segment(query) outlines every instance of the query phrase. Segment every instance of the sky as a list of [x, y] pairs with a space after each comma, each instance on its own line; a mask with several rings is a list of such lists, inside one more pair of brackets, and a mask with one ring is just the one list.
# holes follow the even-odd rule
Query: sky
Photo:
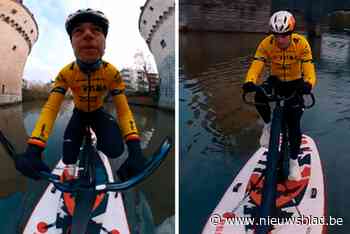
[[132, 67], [135, 61], [134, 56], [137, 52], [142, 52], [151, 65], [153, 71], [157, 71], [153, 56], [149, 50], [146, 43], [139, 33], [138, 24], [138, 20], [141, 12], [140, 7], [144, 5], [146, 0], [117, 1], [113, 0], [47, 0], [43, 1], [33, 0], [24, 0], [23, 4], [31, 11], [35, 18], [39, 28], [39, 37], [37, 41], [34, 45], [26, 63], [23, 76], [25, 80], [32, 81], [49, 82], [54, 79], [60, 70], [67, 64], [75, 60], [69, 37], [65, 30], [64, 24], [68, 15], [79, 9], [91, 8], [103, 11], [110, 21], [110, 27], [106, 42], [106, 50], [103, 59], [113, 64], [120, 70], [127, 67]]

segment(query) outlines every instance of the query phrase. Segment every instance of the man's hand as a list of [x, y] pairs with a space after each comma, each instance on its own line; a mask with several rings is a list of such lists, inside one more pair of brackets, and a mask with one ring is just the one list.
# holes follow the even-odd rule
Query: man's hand
[[312, 89], [312, 85], [308, 82], [306, 82], [304, 81], [300, 91], [302, 94], [310, 94]]
[[26, 151], [25, 153], [19, 154], [15, 162], [15, 166], [17, 170], [21, 172], [23, 175], [31, 178], [37, 180], [41, 179], [40, 178], [39, 172], [42, 171], [50, 172], [50, 170], [47, 165], [43, 162], [41, 158], [41, 153], [45, 149], [36, 145], [28, 144]]
[[247, 93], [256, 91], [256, 85], [252, 82], [247, 82], [243, 84], [242, 88], [244, 93]]
[[125, 181], [130, 178], [138, 174], [142, 171], [143, 171], [146, 166], [147, 162], [147, 160], [143, 155], [140, 144], [140, 140], [134, 139], [132, 140], [128, 140], [126, 143], [128, 147], [128, 152], [129, 154], [127, 159], [117, 172], [118, 177], [123, 181]]

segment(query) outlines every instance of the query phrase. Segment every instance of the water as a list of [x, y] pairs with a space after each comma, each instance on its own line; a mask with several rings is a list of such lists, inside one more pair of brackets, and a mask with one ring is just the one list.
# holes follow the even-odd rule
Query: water
[[[258, 147], [258, 141], [262, 127], [262, 123], [257, 114], [255, 109], [244, 104], [241, 97], [241, 86], [253, 55], [259, 42], [265, 36], [261, 34], [252, 34], [189, 33], [180, 35], [180, 173], [180, 233], [200, 233], [208, 218], [239, 171]], [[322, 38], [308, 40], [312, 46], [316, 67], [318, 82], [314, 92], [317, 102], [315, 107], [304, 113], [302, 120], [302, 129], [315, 140], [319, 150], [325, 176], [327, 196], [328, 215], [343, 219], [345, 225], [328, 227], [329, 233], [349, 233], [350, 227], [348, 207], [350, 207], [350, 201], [346, 198], [350, 192], [350, 185], [346, 176], [350, 166], [349, 150], [350, 124], [350, 50], [349, 46], [350, 35], [323, 34]]]
[[[152, 233], [156, 226], [174, 215], [174, 153], [173, 149], [169, 156], [160, 168], [152, 176], [132, 190], [124, 193], [124, 199], [128, 217], [129, 224], [134, 233]], [[1, 211], [0, 233], [18, 233], [18, 228], [22, 225], [30, 214], [46, 185], [46, 182], [36, 182], [27, 179], [20, 175], [15, 169], [12, 161], [4, 151], [0, 146], [0, 157], [1, 161], [0, 166], [0, 210]], [[1, 108], [0, 130], [12, 141], [19, 152], [25, 150], [25, 143], [27, 136], [32, 130], [40, 112], [43, 102], [32, 102], [19, 105]], [[140, 130], [145, 154], [148, 155], [155, 150], [165, 136], [171, 136], [174, 140], [174, 114], [170, 112], [137, 106], [131, 106], [136, 121]], [[45, 152], [45, 161], [52, 168], [60, 157], [62, 150], [62, 138], [65, 127], [69, 120], [72, 112], [73, 106], [72, 102], [66, 100], [62, 106], [57, 118]], [[112, 104], [106, 105], [107, 110], [114, 114], [114, 108]], [[174, 230], [174, 225], [168, 225], [164, 229]]]

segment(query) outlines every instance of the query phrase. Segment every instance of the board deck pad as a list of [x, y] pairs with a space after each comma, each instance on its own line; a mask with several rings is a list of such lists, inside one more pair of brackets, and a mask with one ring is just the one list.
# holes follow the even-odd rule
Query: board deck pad
[[[299, 154], [298, 161], [302, 177], [301, 181], [291, 181], [287, 179], [278, 181], [276, 200], [276, 210], [273, 217], [278, 218], [278, 221], [282, 224], [282, 220], [295, 219], [299, 219], [298, 224], [277, 225], [272, 226], [271, 234], [304, 233], [309, 233], [316, 234], [325, 233], [326, 230], [324, 225], [315, 225], [315, 223], [310, 223], [313, 217], [321, 217], [325, 216], [325, 208], [324, 181], [321, 163], [316, 145], [310, 137], [303, 135], [301, 147], [302, 153]], [[231, 185], [210, 217], [202, 232], [204, 234], [221, 234], [244, 233], [254, 233], [256, 226], [253, 221], [258, 220], [258, 211], [261, 204], [261, 196], [264, 179], [263, 173], [266, 167], [267, 148], [261, 147], [249, 160], [236, 177]], [[216, 226], [211, 222], [213, 216], [216, 221]], [[227, 219], [232, 220], [235, 218], [235, 223], [228, 222]], [[303, 225], [301, 219], [305, 221]]]
[[[58, 190], [53, 191], [54, 185], [50, 183], [41, 198], [37, 204], [24, 229], [23, 234], [70, 234], [72, 215], [73, 214], [75, 205], [74, 198], [71, 193], [63, 193]], [[107, 233], [116, 234], [130, 234], [130, 232], [123, 202], [122, 194], [115, 192], [105, 192], [98, 195], [95, 201], [92, 214], [87, 229], [89, 234], [103, 234]], [[98, 152], [103, 166], [96, 169], [102, 169], [99, 175], [107, 176], [109, 182], [113, 182], [113, 175], [111, 167], [107, 157], [102, 152]], [[57, 164], [56, 168], [63, 168], [65, 164], [61, 161]], [[54, 174], [59, 174], [59, 170], [55, 169], [53, 171]]]

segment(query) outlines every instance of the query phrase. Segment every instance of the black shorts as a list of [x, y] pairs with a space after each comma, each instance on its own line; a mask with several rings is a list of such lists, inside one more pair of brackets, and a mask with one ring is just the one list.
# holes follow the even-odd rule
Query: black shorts
[[124, 149], [124, 144], [120, 129], [114, 117], [108, 113], [102, 108], [92, 112], [84, 112], [74, 108], [72, 116], [67, 126], [64, 134], [63, 153], [63, 162], [66, 164], [72, 164], [76, 163], [78, 157], [84, 134], [84, 130], [87, 123], [89, 122], [97, 137], [97, 148], [103, 152], [106, 156], [111, 158], [115, 158], [119, 156], [123, 153]]

